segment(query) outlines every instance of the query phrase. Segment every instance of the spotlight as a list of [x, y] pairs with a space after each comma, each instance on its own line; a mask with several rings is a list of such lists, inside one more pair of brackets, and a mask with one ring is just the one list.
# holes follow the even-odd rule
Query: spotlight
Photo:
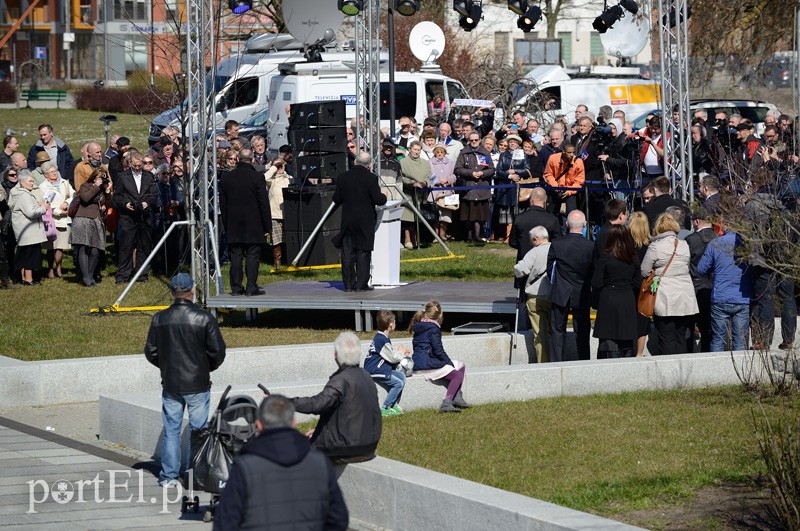
[[598, 33], [602, 34], [606, 33], [608, 29], [612, 27], [614, 23], [621, 19], [624, 14], [623, 8], [617, 5], [607, 9], [599, 16], [594, 20], [592, 25], [594, 29], [598, 31]]
[[394, 4], [395, 6], [395, 10], [402, 15], [407, 16], [412, 16], [418, 12], [420, 3], [419, 0], [395, 0]]
[[638, 13], [638, 6], [634, 0], [621, 0], [618, 4], [622, 7], [627, 11], [634, 15]]
[[364, 4], [363, 0], [338, 0], [337, 5], [338, 9], [344, 14], [348, 16], [356, 16], [363, 10]]
[[481, 18], [482, 14], [482, 7], [479, 5], [472, 5], [470, 10], [469, 15], [460, 17], [459, 24], [463, 30], [468, 32], [474, 29], [478, 24]]
[[517, 15], [522, 16], [527, 10], [528, 6], [527, 0], [508, 0], [508, 9]]
[[517, 27], [526, 33], [530, 32], [542, 17], [542, 12], [539, 6], [532, 6], [526, 10], [524, 15], [520, 16], [517, 21]]
[[[676, 10], [674, 5], [673, 8], [669, 13], [664, 15], [662, 19], [662, 24], [665, 25], [668, 23], [670, 28], [674, 28], [678, 19], [682, 22], [684, 22], [683, 18], [683, 14], [682, 10], [679, 17], [676, 16]], [[691, 18], [692, 12], [691, 5], [687, 5], [687, 18]]]
[[453, 9], [462, 17], [468, 17], [473, 6], [473, 0], [454, 0], [453, 5]]
[[229, 0], [228, 3], [229, 7], [233, 13], [239, 15], [251, 10], [252, 6], [252, 0]]

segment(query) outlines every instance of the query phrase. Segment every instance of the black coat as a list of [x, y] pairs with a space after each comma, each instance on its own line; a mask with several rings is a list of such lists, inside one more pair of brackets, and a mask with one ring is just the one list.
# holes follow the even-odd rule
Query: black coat
[[556, 238], [561, 235], [560, 225], [556, 216], [547, 212], [545, 209], [537, 206], [531, 206], [524, 212], [517, 215], [512, 226], [512, 230], [509, 239], [509, 245], [513, 248], [517, 249], [517, 256], [516, 261], [518, 262], [531, 250], [532, 246], [529, 234], [530, 230], [537, 226], [542, 226], [546, 228], [551, 242]]
[[354, 248], [365, 251], [372, 251], [374, 246], [375, 227], [377, 219], [377, 213], [374, 207], [386, 204], [388, 198], [381, 193], [378, 176], [365, 167], [361, 166], [356, 166], [336, 177], [336, 189], [333, 196], [333, 202], [342, 207], [342, 212], [340, 233], [334, 239], [334, 245], [341, 248], [341, 243], [345, 235], [349, 236]]
[[226, 348], [216, 320], [209, 312], [198, 308], [193, 302], [183, 299], [176, 299], [168, 309], [159, 312], [153, 317], [144, 351], [147, 360], [161, 370], [163, 391], [175, 394], [192, 394], [208, 391], [211, 385], [210, 372], [215, 370], [223, 363], [226, 353]]
[[576, 147], [575, 155], [583, 160], [586, 181], [602, 181], [603, 177], [603, 171], [601, 163], [598, 157], [601, 153], [598, 143], [600, 140], [600, 134], [593, 128], [587, 135], [588, 138], [582, 141], [580, 135], [576, 135], [571, 139], [571, 143]]
[[709, 242], [718, 237], [717, 233], [710, 226], [702, 229], [687, 236], [685, 240], [689, 246], [690, 252], [690, 272], [695, 289], [696, 290], [704, 289], [711, 290], [713, 286], [713, 279], [710, 275], [706, 277], [698, 274], [697, 267], [704, 253]]
[[313, 446], [330, 457], [362, 456], [370, 458], [376, 448], [382, 432], [382, 420], [376, 387], [370, 375], [359, 366], [341, 366], [330, 378], [322, 391], [317, 396], [293, 398], [296, 412], [321, 415], [311, 441]]
[[[153, 218], [157, 212], [157, 189], [154, 178], [151, 172], [142, 169], [141, 186], [138, 192], [133, 175], [129, 170], [119, 174], [113, 183], [113, 193], [112, 200], [114, 208], [118, 211], [121, 223], [136, 223], [143, 222], [149, 224], [153, 224]], [[130, 202], [135, 211], [128, 210], [126, 206]], [[143, 209], [143, 203], [147, 203], [147, 208]]]
[[658, 217], [667, 210], [670, 206], [677, 206], [683, 209], [685, 213], [684, 228], [688, 229], [691, 227], [690, 222], [690, 209], [686, 203], [667, 194], [652, 198], [649, 204], [645, 204], [642, 210], [648, 218], [650, 224], [651, 232], [654, 227]]
[[[569, 233], [552, 241], [548, 254], [547, 273], [553, 280], [550, 301], [560, 306], [575, 308], [589, 308], [590, 283], [593, 261], [593, 243], [578, 233]], [[553, 276], [553, 267], [556, 271]]]
[[320, 452], [311, 447], [306, 437], [293, 428], [275, 428], [266, 430], [245, 445], [240, 455], [235, 458], [229, 477], [214, 516], [214, 531], [275, 529], [280, 528], [304, 529], [346, 530], [348, 526], [348, 511], [338, 484], [335, 470], [329, 459]]
[[621, 261], [603, 252], [595, 263], [591, 282], [593, 291], [599, 294], [598, 298], [597, 313], [593, 336], [602, 339], [627, 340], [636, 340], [639, 336], [637, 324], [637, 293], [642, 281], [638, 260], [630, 264]]
[[271, 218], [268, 194], [263, 174], [257, 172], [250, 163], [239, 162], [234, 170], [225, 174], [224, 178], [220, 179], [219, 190], [222, 221], [226, 230], [229, 244], [265, 244], [265, 234], [271, 231]]

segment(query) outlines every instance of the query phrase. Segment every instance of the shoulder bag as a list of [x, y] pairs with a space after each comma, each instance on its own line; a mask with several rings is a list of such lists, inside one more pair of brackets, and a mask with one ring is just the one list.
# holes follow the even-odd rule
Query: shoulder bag
[[677, 252], [678, 240], [676, 236], [674, 246], [674, 250], [670, 258], [659, 277], [655, 278], [655, 270], [652, 270], [648, 276], [643, 281], [640, 288], [637, 303], [638, 313], [649, 318], [653, 318], [656, 298], [659, 281], [666, 273]]

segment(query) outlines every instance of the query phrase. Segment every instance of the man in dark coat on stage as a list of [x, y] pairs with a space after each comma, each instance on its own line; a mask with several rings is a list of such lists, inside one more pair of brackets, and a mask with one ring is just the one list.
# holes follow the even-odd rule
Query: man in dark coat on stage
[[570, 310], [573, 316], [573, 329], [576, 336], [578, 360], [590, 360], [590, 292], [594, 244], [582, 235], [582, 231], [586, 224], [585, 214], [578, 210], [573, 210], [567, 217], [569, 233], [553, 241], [548, 252], [547, 273], [551, 279], [552, 286], [550, 298], [552, 306], [551, 317], [550, 362], [572, 361], [564, 358], [564, 348], [567, 321]]
[[[239, 161], [235, 169], [225, 175], [219, 184], [220, 196], [220, 209], [224, 226], [227, 234], [230, 253], [230, 283], [232, 295], [262, 295], [266, 292], [257, 285], [260, 254], [271, 226], [271, 218], [268, 195], [263, 174], [256, 171], [252, 164], [252, 150], [242, 149], [239, 153]], [[243, 258], [245, 262], [244, 270], [247, 277], [247, 286], [243, 287], [243, 277], [242, 262]]]
[[356, 158], [354, 167], [336, 177], [336, 188], [333, 198], [334, 203], [342, 207], [342, 213], [340, 233], [334, 238], [333, 244], [341, 250], [342, 272], [343, 283], [346, 291], [363, 291], [371, 289], [368, 284], [370, 276], [371, 255], [374, 245], [374, 235], [377, 218], [375, 207], [386, 204], [387, 198], [380, 190], [379, 177], [370, 170], [373, 161], [368, 153], [361, 152]]

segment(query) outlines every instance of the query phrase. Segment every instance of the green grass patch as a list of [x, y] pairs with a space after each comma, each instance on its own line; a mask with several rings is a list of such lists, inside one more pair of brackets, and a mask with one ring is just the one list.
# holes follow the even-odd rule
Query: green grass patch
[[[752, 430], [752, 399], [737, 386], [709, 389], [628, 393], [619, 395], [556, 398], [480, 406], [456, 415], [443, 415], [428, 409], [385, 420], [379, 455], [576, 509], [610, 517], [630, 510], [653, 509], [686, 501], [699, 487], [730, 481], [746, 482], [765, 471]], [[464, 394], [469, 399], [468, 378]]]

